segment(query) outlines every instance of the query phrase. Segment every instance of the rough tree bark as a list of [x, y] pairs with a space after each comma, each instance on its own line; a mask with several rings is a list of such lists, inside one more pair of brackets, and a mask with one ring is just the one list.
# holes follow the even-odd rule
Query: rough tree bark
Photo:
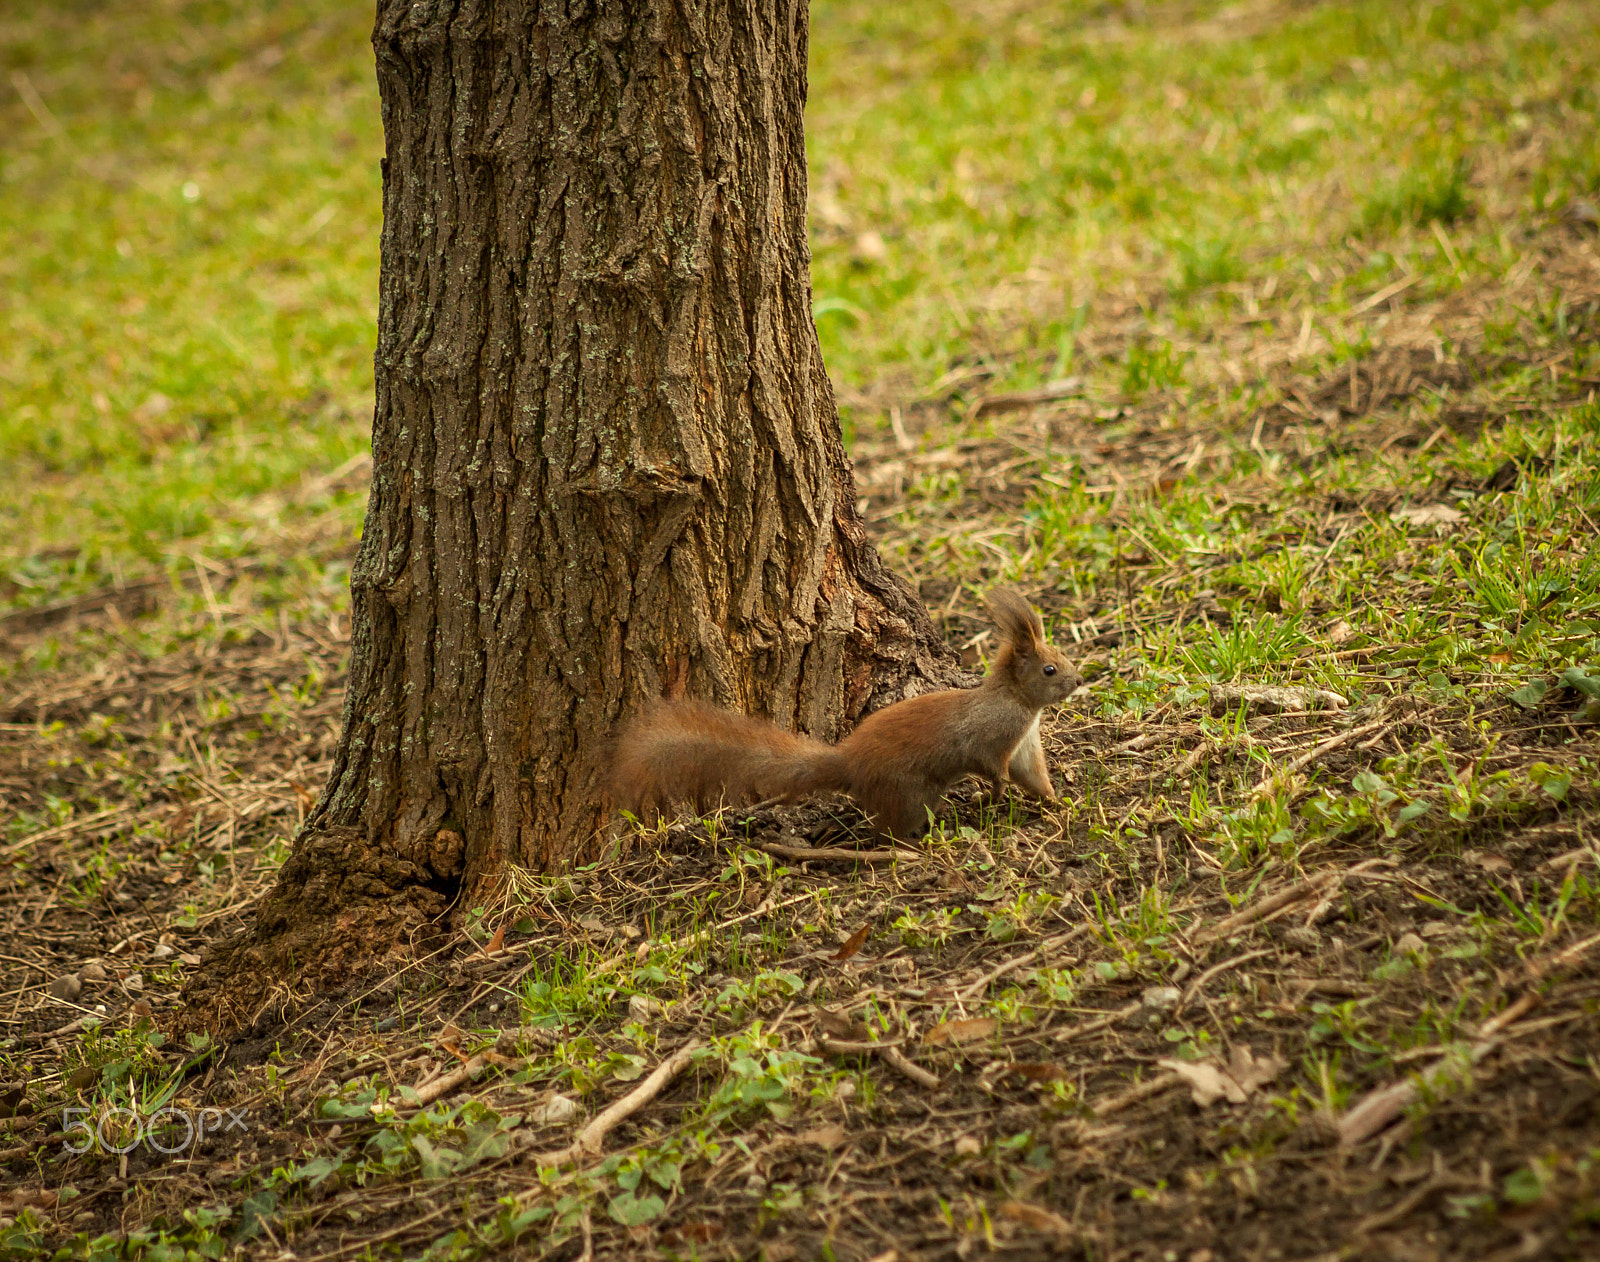
[[696, 695], [830, 739], [863, 713], [947, 677], [948, 656], [916, 595], [884, 568], [864, 533], [811, 315], [803, 129], [807, 40], [805, 0], [607, 0], [569, 5], [523, 0], [381, 0], [374, 35], [386, 146], [371, 500], [352, 580], [354, 637], [344, 727], [330, 778], [253, 930], [221, 949], [192, 988], [189, 1024], [232, 1025], [261, 1006], [270, 983], [315, 984], [406, 941], [460, 900], [480, 898], [510, 864], [542, 868], [591, 853], [605, 817], [605, 748], [618, 719], [647, 696]]

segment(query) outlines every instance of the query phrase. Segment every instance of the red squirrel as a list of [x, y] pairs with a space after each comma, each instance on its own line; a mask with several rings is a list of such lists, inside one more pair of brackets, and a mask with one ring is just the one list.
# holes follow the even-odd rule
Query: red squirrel
[[978, 688], [946, 690], [906, 699], [873, 713], [839, 744], [831, 746], [699, 701], [654, 702], [625, 728], [615, 748], [613, 795], [622, 807], [645, 819], [676, 801], [688, 801], [699, 811], [769, 799], [790, 802], [814, 793], [846, 792], [867, 812], [880, 832], [907, 838], [922, 830], [947, 789], [964, 775], [978, 775], [997, 790], [1006, 779], [1046, 801], [1056, 801], [1040, 736], [1040, 712], [1060, 702], [1082, 682], [1068, 659], [1045, 641], [1041, 616], [1014, 590], [1003, 588], [990, 592], [986, 602], [1002, 640], [991, 669]]

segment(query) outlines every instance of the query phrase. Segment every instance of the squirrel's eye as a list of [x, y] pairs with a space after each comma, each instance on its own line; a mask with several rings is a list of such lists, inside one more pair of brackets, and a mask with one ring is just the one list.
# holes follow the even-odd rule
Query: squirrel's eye
[[1043, 667], [1043, 673], [1047, 676], [1054, 676], [1057, 672], [1056, 665], [1048, 664]]

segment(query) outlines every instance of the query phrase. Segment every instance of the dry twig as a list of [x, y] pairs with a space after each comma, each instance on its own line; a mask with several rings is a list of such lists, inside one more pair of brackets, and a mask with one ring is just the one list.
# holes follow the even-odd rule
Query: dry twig
[[1194, 940], [1197, 945], [1223, 939], [1241, 929], [1266, 919], [1275, 913], [1294, 904], [1322, 894], [1340, 875], [1333, 873], [1325, 873], [1303, 880], [1242, 910], [1231, 915], [1195, 935]]
[[884, 850], [857, 850], [841, 847], [812, 848], [789, 846], [778, 843], [762, 843], [756, 848], [774, 856], [799, 861], [850, 861], [866, 863], [879, 863], [897, 860], [912, 860], [924, 857], [921, 851], [899, 848]]
[[[1425, 1090], [1437, 1090], [1447, 1085], [1452, 1078], [1479, 1063], [1503, 1041], [1503, 1033], [1539, 1002], [1540, 993], [1533, 988], [1479, 1028], [1479, 1038], [1468, 1047], [1451, 1049], [1421, 1073], [1369, 1092], [1338, 1121], [1340, 1147], [1353, 1147], [1376, 1135], [1401, 1116]], [[1529, 965], [1528, 973], [1535, 981], [1572, 965], [1600, 942], [1599, 933]]]
[[541, 1166], [557, 1166], [576, 1158], [598, 1156], [606, 1134], [619, 1123], [649, 1103], [692, 1062], [701, 1045], [698, 1040], [693, 1040], [664, 1061], [633, 1090], [613, 1103], [588, 1123], [572, 1143], [563, 1148], [535, 1156], [534, 1160]]
[[1110, 1116], [1146, 1099], [1156, 1096], [1180, 1084], [1183, 1080], [1177, 1073], [1168, 1071], [1092, 1107], [1096, 1117]]
[[837, 1040], [824, 1035], [819, 1037], [819, 1042], [824, 1051], [834, 1055], [876, 1055], [904, 1076], [931, 1090], [939, 1087], [942, 1082], [940, 1078], [913, 1062], [900, 1051], [897, 1042], [873, 1042]]
[[1173, 1017], [1178, 1016], [1195, 997], [1206, 983], [1219, 974], [1237, 967], [1250, 960], [1275, 953], [1276, 947], [1268, 947], [1255, 950], [1223, 961], [1202, 973], [1187, 989], [1173, 1011]]
[[1117, 1022], [1138, 1012], [1143, 1005], [1138, 1002], [1134, 1002], [1097, 1019], [1057, 1032], [1054, 1037], [1057, 1042], [1065, 1043], [1108, 1028]]
[[1276, 783], [1293, 775], [1331, 751], [1360, 737], [1370, 734], [1387, 725], [1388, 719], [1379, 719], [1367, 724], [1334, 735], [1293, 760], [1280, 772], [1271, 772], [1260, 781], [1251, 795], [1258, 799], [1267, 795]]

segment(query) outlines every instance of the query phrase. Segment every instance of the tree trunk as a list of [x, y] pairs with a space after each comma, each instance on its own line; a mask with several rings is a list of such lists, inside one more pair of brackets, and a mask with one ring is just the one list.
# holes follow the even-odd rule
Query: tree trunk
[[946, 678], [948, 655], [914, 592], [884, 569], [864, 532], [811, 315], [803, 128], [807, 34], [805, 0], [601, 0], [591, 7], [516, 0], [380, 0], [374, 39], [386, 141], [372, 491], [353, 581], [352, 659], [343, 730], [331, 778], [254, 930], [218, 966], [282, 975], [291, 956], [307, 982], [395, 945], [458, 899], [480, 899], [510, 864], [542, 869], [594, 853], [606, 816], [606, 745], [619, 720], [648, 696], [694, 695], [831, 739], [863, 713]]

